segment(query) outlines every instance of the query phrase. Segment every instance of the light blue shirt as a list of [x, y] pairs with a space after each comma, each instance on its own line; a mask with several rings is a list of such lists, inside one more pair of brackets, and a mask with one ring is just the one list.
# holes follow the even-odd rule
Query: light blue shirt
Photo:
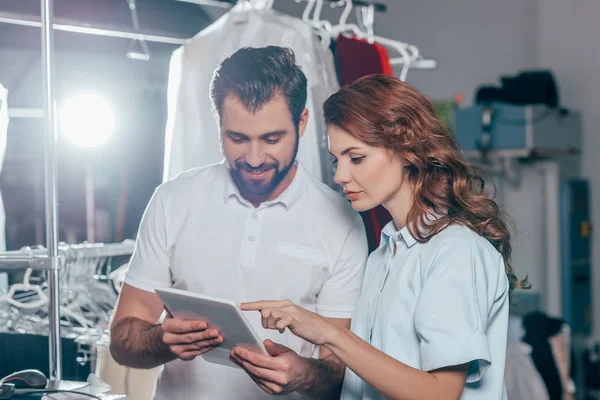
[[[380, 247], [369, 256], [361, 293], [352, 321], [351, 330], [361, 338], [388, 355], [411, 367], [426, 371], [468, 363], [470, 367], [461, 400], [507, 400], [504, 378], [509, 310], [508, 284], [502, 256], [487, 240], [466, 227], [455, 225], [448, 227], [425, 243], [418, 243], [406, 227], [399, 231], [391, 221], [382, 231]], [[342, 393], [341, 400], [377, 400], [385, 397], [347, 368]]]

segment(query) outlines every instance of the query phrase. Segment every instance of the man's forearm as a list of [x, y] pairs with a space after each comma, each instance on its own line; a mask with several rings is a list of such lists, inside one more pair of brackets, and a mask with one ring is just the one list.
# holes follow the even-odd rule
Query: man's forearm
[[163, 343], [162, 336], [162, 329], [160, 325], [154, 325], [148, 322], [132, 317], [126, 317], [114, 323], [111, 328], [111, 336], [110, 347], [111, 355], [117, 363], [133, 368], [150, 369], [173, 360], [176, 358], [167, 345]]
[[310, 399], [339, 399], [340, 397], [343, 380], [346, 366], [336, 357], [332, 355], [324, 359], [307, 359], [308, 367], [306, 370], [305, 383], [298, 391], [299, 394]]

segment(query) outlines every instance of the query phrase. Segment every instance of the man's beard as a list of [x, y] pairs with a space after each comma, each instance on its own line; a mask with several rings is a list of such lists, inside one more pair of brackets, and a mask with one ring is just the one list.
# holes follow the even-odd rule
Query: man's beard
[[[270, 163], [264, 163], [257, 167], [253, 167], [241, 159], [235, 160], [235, 167], [230, 165], [231, 176], [238, 187], [241, 193], [253, 198], [262, 198], [266, 197], [274, 191], [289, 173], [295, 162], [298, 150], [299, 141], [297, 137], [293, 155], [289, 163], [282, 166], [279, 162], [275, 161]], [[252, 179], [243, 174], [243, 170], [257, 174], [273, 170], [274, 174], [270, 178], [256, 179]]]

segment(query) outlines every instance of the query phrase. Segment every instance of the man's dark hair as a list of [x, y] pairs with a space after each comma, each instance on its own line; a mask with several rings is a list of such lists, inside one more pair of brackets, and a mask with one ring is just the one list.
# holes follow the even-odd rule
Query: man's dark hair
[[228, 95], [236, 95], [247, 109], [253, 113], [258, 111], [277, 94], [281, 94], [285, 99], [290, 109], [295, 126], [298, 127], [301, 115], [306, 105], [307, 95], [307, 78], [297, 63], [292, 49], [274, 46], [258, 48], [245, 47], [239, 50], [224, 60], [214, 73], [210, 87], [210, 94], [214, 110], [220, 122], [222, 115], [222, 108], [224, 100]]

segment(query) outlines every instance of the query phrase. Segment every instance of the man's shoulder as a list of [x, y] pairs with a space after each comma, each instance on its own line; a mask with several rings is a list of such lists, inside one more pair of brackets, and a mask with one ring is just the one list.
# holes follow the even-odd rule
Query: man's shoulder
[[180, 173], [178, 175], [171, 179], [162, 183], [157, 190], [162, 196], [168, 196], [172, 195], [185, 194], [195, 190], [196, 187], [201, 186], [206, 188], [205, 192], [209, 193], [213, 191], [206, 185], [210, 186], [211, 184], [219, 181], [226, 176], [227, 168], [222, 162], [205, 166], [193, 168]]
[[307, 184], [305, 196], [303, 196], [304, 200], [311, 209], [311, 212], [317, 213], [319, 223], [324, 222], [334, 222], [338, 226], [352, 227], [360, 220], [360, 216], [352, 207], [350, 202], [340, 193], [336, 191], [326, 184], [311, 177], [310, 177]]

